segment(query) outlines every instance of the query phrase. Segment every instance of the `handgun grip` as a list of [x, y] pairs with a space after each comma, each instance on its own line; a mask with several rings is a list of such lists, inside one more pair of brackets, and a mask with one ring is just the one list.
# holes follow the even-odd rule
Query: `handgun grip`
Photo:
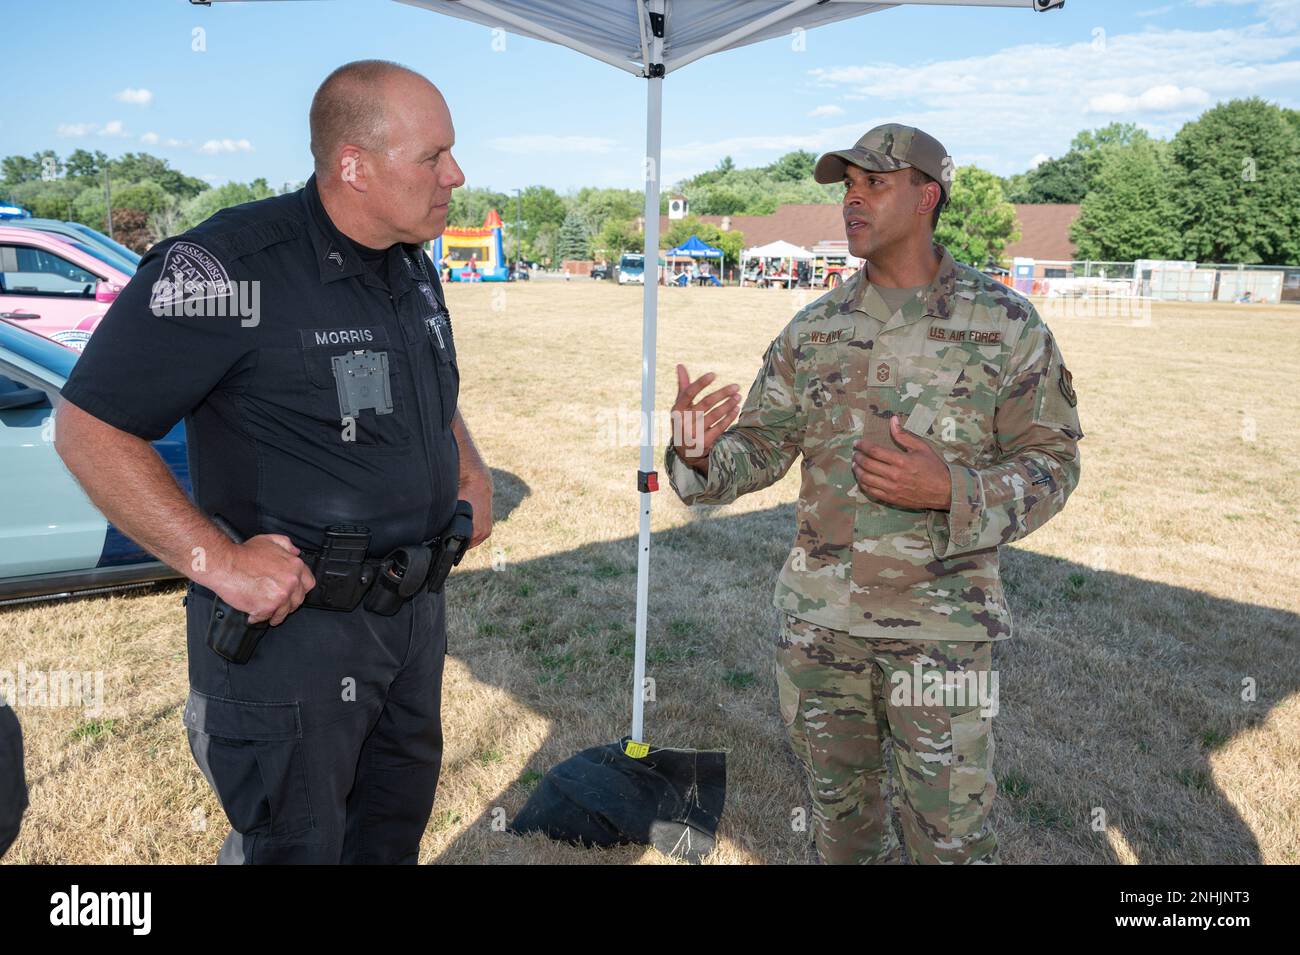
[[[269, 628], [269, 621], [249, 625], [247, 612], [236, 609], [214, 593], [212, 611], [207, 633], [207, 644], [215, 653], [233, 663], [244, 664], [250, 660], [261, 638]], [[212, 515], [212, 522], [236, 544], [245, 543], [242, 537], [221, 515]]]

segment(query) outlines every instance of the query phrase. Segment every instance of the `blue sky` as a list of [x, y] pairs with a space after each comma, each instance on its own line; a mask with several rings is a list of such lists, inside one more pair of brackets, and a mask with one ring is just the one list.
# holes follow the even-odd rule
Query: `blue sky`
[[[639, 188], [644, 138], [644, 82], [563, 48], [510, 35], [499, 52], [488, 29], [387, 0], [292, 0], [192, 6], [184, 0], [48, 0], [7, 6], [5, 20], [5, 77], [0, 96], [0, 156], [52, 148], [64, 156], [76, 148], [154, 152], [182, 171], [217, 183], [263, 176], [274, 185], [303, 180], [309, 172], [307, 110], [314, 88], [332, 68], [352, 58], [379, 57], [406, 63], [438, 83], [451, 105], [467, 184], [503, 190], [540, 183], [565, 191], [587, 185]], [[1039, 15], [1024, 9], [900, 7], [809, 31], [801, 51], [786, 37], [709, 57], [670, 75], [665, 83], [664, 178], [668, 183], [709, 168], [729, 153], [739, 165], [760, 165], [790, 150], [845, 147], [876, 123], [902, 120], [939, 136], [960, 165], [973, 162], [1004, 175], [1063, 152], [1077, 130], [1130, 120], [1164, 137], [1217, 101], [1252, 95], [1300, 108], [1300, 0], [1069, 0], [1064, 10]], [[204, 30], [205, 51], [193, 50], [194, 29]]]

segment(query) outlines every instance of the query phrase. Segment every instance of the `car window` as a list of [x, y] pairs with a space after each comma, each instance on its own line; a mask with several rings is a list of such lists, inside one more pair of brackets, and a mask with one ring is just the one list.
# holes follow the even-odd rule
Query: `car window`
[[77, 249], [128, 275], [135, 274], [135, 266], [122, 260], [111, 252], [76, 239], [68, 238], [68, 243]]
[[46, 295], [66, 297], [92, 296], [99, 277], [55, 254], [43, 249], [19, 245], [0, 245], [0, 292], [18, 295]]
[[33, 387], [0, 373], [0, 411], [36, 407], [46, 407], [51, 405], [49, 394], [43, 389]]
[[102, 233], [81, 223], [69, 223], [75, 228], [92, 238], [93, 242], [110, 247], [118, 256], [133, 266], [138, 266], [141, 256], [133, 250]]

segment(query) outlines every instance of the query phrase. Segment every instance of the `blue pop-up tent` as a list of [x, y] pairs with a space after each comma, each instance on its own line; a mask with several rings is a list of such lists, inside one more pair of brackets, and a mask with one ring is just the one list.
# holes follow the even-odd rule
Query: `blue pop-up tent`
[[692, 235], [689, 239], [675, 248], [668, 251], [665, 255], [674, 256], [686, 256], [697, 259], [701, 258], [716, 259], [721, 259], [724, 253], [719, 249], [708, 245], [701, 240], [696, 235]]
[[[699, 239], [697, 235], [692, 235], [689, 239], [665, 254], [669, 258], [676, 256], [683, 257], [689, 257], [695, 260], [706, 259], [722, 260], [724, 253], [719, 249], [708, 245]], [[721, 285], [720, 281], [715, 277], [711, 277], [713, 285]], [[680, 280], [685, 283], [686, 278]]]

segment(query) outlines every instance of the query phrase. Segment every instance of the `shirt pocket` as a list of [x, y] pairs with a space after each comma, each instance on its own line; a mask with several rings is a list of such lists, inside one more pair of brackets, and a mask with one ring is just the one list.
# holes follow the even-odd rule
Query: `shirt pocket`
[[446, 309], [435, 306], [435, 311], [424, 318], [428, 336], [436, 362], [443, 431], [450, 428], [457, 406], [460, 378], [455, 343], [449, 314]]
[[302, 348], [302, 363], [310, 391], [312, 414], [341, 446], [367, 452], [398, 451], [409, 449], [412, 442], [412, 432], [403, 381], [404, 356], [400, 349], [383, 342], [364, 348], [351, 348], [344, 346], [315, 346]]
[[953, 342], [934, 349], [928, 341], [922, 355], [900, 361], [901, 411], [906, 415], [905, 430], [930, 442], [948, 462], [976, 466], [990, 453], [995, 441], [993, 420], [1000, 372], [1000, 346]]

